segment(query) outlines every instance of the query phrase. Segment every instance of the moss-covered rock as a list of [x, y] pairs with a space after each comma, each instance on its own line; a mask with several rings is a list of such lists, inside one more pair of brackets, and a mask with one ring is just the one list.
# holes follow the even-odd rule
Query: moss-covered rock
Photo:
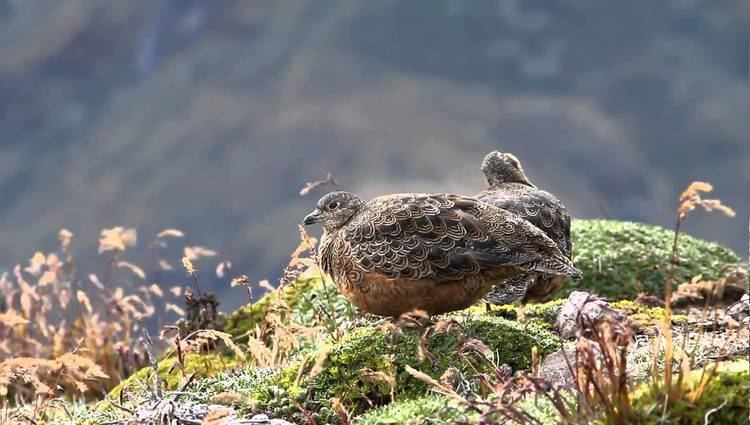
[[[648, 384], [644, 385], [632, 395], [634, 410], [639, 424], [662, 423], [672, 423], [689, 425], [709, 423], [714, 424], [747, 424], [750, 417], [750, 365], [747, 360], [722, 363], [718, 369], [716, 374], [709, 382], [704, 391], [697, 396], [701, 383], [701, 379], [705, 376], [702, 370], [698, 370], [691, 373], [685, 383], [684, 395], [678, 398], [670, 408], [666, 410], [667, 417], [662, 417], [664, 397], [663, 393]], [[690, 396], [696, 396], [693, 401]], [[712, 409], [714, 413], [708, 414]]]
[[373, 409], [354, 419], [353, 425], [439, 425], [458, 422], [463, 423], [471, 423], [475, 422], [477, 414], [459, 406], [456, 401], [443, 396], [435, 395], [429, 395], [420, 398], [399, 400], [385, 406]]
[[[494, 364], [507, 364], [515, 370], [529, 368], [532, 348], [536, 347], [543, 357], [559, 348], [558, 338], [552, 333], [531, 325], [522, 325], [499, 317], [464, 315], [454, 317], [456, 323], [450, 331], [437, 333], [424, 340], [422, 330], [387, 331], [374, 327], [364, 327], [356, 329], [341, 340], [307, 355], [305, 359], [280, 370], [265, 388], [260, 387], [254, 396], [256, 408], [268, 410], [272, 415], [289, 417], [286, 413], [300, 410], [293, 405], [297, 403], [314, 412], [330, 405], [329, 399], [338, 398], [352, 413], [360, 413], [370, 406], [388, 404], [393, 396], [397, 399], [421, 397], [428, 391], [427, 385], [407, 372], [406, 365], [419, 370], [438, 380], [448, 368], [455, 368], [465, 376], [474, 375], [478, 371], [492, 372], [491, 363], [465, 342], [473, 340], [480, 340], [491, 350]], [[325, 351], [325, 360], [313, 378], [305, 378], [312, 366], [321, 356], [320, 351]], [[333, 419], [321, 416], [322, 421]]]
[[[225, 331], [241, 341], [244, 334], [261, 323], [269, 312], [274, 312], [280, 315], [282, 320], [308, 326], [313, 324], [323, 316], [326, 321], [329, 316], [336, 319], [339, 324], [354, 317], [356, 313], [356, 308], [340, 294], [333, 283], [326, 281], [319, 277], [298, 280], [280, 289], [267, 293], [258, 301], [240, 308], [228, 316]], [[327, 310], [328, 316], [320, 314], [322, 309]], [[333, 325], [328, 323], [322, 323], [326, 325]]]
[[[194, 373], [200, 378], [210, 377], [226, 370], [235, 368], [237, 365], [236, 361], [231, 355], [221, 356], [214, 353], [200, 354], [193, 353], [185, 355], [183, 367], [184, 375], [177, 365], [177, 358], [173, 355], [166, 357], [157, 364], [158, 374], [162, 382], [164, 389], [171, 390], [178, 388], [182, 376], [187, 376]], [[138, 382], [142, 383], [147, 382], [153, 383], [153, 373], [151, 367], [145, 367], [123, 381], [110, 391], [111, 396], [117, 398], [122, 390], [126, 390], [132, 387]]]
[[[674, 233], [664, 228], [637, 223], [608, 220], [572, 220], [573, 259], [576, 265], [583, 273], [583, 279], [577, 282], [567, 283], [556, 298], [565, 298], [574, 290], [582, 290], [595, 293], [605, 297], [618, 299], [633, 298], [641, 291], [663, 297], [663, 289], [673, 241]], [[675, 284], [687, 281], [701, 273], [706, 279], [718, 278], [726, 264], [740, 262], [739, 257], [732, 251], [718, 244], [704, 241], [682, 234], [679, 239], [679, 257], [675, 272]]]

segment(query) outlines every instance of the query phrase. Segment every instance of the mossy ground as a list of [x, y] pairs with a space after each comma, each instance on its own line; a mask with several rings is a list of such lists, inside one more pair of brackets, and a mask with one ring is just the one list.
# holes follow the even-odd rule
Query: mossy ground
[[453, 423], [473, 423], [478, 415], [474, 412], [467, 411], [454, 400], [438, 395], [429, 395], [412, 399], [399, 400], [385, 406], [373, 409], [362, 415], [354, 418], [353, 425], [439, 425]]
[[[514, 305], [493, 306], [488, 315], [505, 318], [509, 320], [520, 320], [519, 316], [523, 316], [524, 323], [533, 324], [544, 329], [552, 329], [559, 312], [566, 300], [558, 299], [538, 304], [529, 304], [523, 307], [523, 312], [521, 312], [522, 307]], [[629, 300], [620, 300], [609, 304], [614, 308], [619, 310], [631, 319], [637, 329], [642, 330], [658, 326], [664, 317], [664, 309], [660, 307], [648, 307]], [[684, 325], [688, 319], [685, 315], [673, 312], [671, 320], [674, 325]], [[485, 307], [477, 305], [470, 308], [470, 312], [478, 314], [484, 311]]]
[[[682, 397], [668, 409], [663, 409], [665, 396], [663, 391], [656, 389], [650, 384], [645, 384], [633, 394], [633, 403], [637, 417], [637, 423], [649, 424], [654, 423], [676, 423], [688, 425], [709, 423], [714, 424], [745, 424], [750, 423], [750, 365], [747, 360], [740, 360], [731, 362], [722, 363], [700, 397], [690, 402], [690, 396]], [[690, 373], [684, 384], [686, 393], [690, 394], [698, 390], [701, 385], [701, 380], [705, 377], [704, 370], [697, 370]], [[709, 372], [712, 367], [706, 367]], [[712, 409], [714, 413], [708, 414]]]
[[[662, 296], [674, 235], [672, 231], [657, 226], [610, 220], [573, 220], [571, 231], [574, 264], [583, 272], [583, 279], [574, 283], [567, 282], [557, 297], [565, 298], [574, 290], [592, 292], [611, 299], [633, 299], [641, 292]], [[674, 271], [676, 283], [688, 281], [693, 277], [702, 274], [707, 280], [719, 277], [725, 265], [740, 262], [739, 257], [732, 251], [718, 244], [704, 241], [682, 234], [679, 239], [679, 258]]]
[[[652, 328], [660, 325], [664, 318], [665, 313], [665, 309], [660, 307], [650, 307], [639, 304], [629, 300], [622, 300], [611, 303], [611, 306], [625, 313], [633, 322], [640, 329]], [[673, 312], [671, 318], [672, 325], [682, 325], [686, 324], [688, 320], [687, 316], [678, 312]]]
[[[631, 394], [634, 413], [631, 423], [640, 424], [673, 423], [686, 425], [719, 424], [745, 424], [750, 422], [750, 364], [745, 360], [721, 363], [715, 376], [707, 386], [704, 393], [693, 402], [689, 402], [689, 396], [681, 397], [675, 404], [665, 411], [663, 408], [664, 396], [663, 392], [654, 390], [650, 383], [644, 384]], [[372, 410], [353, 420], [355, 425], [404, 424], [475, 423], [478, 415], [445, 396], [429, 395], [420, 398], [400, 400], [383, 407]], [[560, 415], [547, 399], [528, 397], [517, 407], [532, 416], [542, 424], [560, 424]], [[684, 391], [689, 393], [698, 389], [704, 373], [701, 369], [690, 373], [683, 385]], [[574, 396], [570, 393], [562, 393], [563, 399], [569, 407], [573, 406]], [[607, 418], [600, 417], [587, 419], [585, 423], [607, 424]]]
[[[529, 304], [523, 307], [516, 305], [510, 305], [492, 306], [490, 311], [484, 314], [496, 317], [500, 317], [514, 321], [518, 320], [522, 315], [525, 323], [533, 324], [546, 329], [551, 329], [556, 319], [558, 313], [567, 300], [563, 299], [558, 299], [543, 303], [533, 304]], [[475, 305], [468, 310], [475, 314], [481, 314], [486, 311], [486, 306]]]
[[[223, 371], [235, 368], [237, 365], [236, 360], [230, 355], [221, 355], [214, 353], [200, 354], [193, 353], [185, 355], [182, 367], [179, 366], [176, 356], [172, 355], [161, 360], [157, 365], [158, 374], [166, 391], [178, 388], [181, 378], [194, 373], [200, 378], [206, 378], [217, 374]], [[138, 383], [148, 382], [153, 383], [153, 370], [149, 367], [145, 367], [129, 377], [110, 391], [110, 395], [117, 398], [121, 391], [134, 389], [134, 386]]]
[[[282, 415], [295, 410], [292, 406], [294, 400], [313, 412], [328, 407], [330, 398], [337, 398], [353, 413], [360, 413], [374, 405], [384, 405], [395, 399], [419, 397], [427, 392], [427, 385], [407, 372], [406, 365], [419, 370], [438, 380], [448, 368], [455, 368], [462, 374], [473, 375], [478, 371], [490, 372], [493, 364], [507, 364], [515, 370], [530, 368], [530, 354], [534, 346], [542, 356], [548, 354], [560, 347], [557, 338], [549, 332], [532, 325], [527, 326], [501, 318], [482, 316], [464, 315], [453, 317], [456, 322], [451, 331], [430, 336], [420, 350], [422, 330], [417, 329], [391, 330], [369, 327], [355, 329], [341, 340], [323, 348], [327, 352], [322, 368], [317, 375], [309, 379], [304, 378], [305, 372], [299, 370], [303, 363], [307, 371], [321, 353], [309, 353], [302, 362], [295, 363], [279, 371], [275, 382], [269, 382], [268, 388], [258, 390], [255, 399], [255, 408], [268, 410], [275, 415]], [[468, 347], [472, 340], [481, 341], [490, 351], [488, 359]], [[332, 420], [322, 416], [320, 420]], [[298, 419], [294, 414], [291, 419]]]

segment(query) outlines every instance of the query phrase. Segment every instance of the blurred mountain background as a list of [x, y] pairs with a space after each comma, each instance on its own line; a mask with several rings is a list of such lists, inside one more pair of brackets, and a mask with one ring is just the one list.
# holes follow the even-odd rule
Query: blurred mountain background
[[[516, 0], [379, 0], [257, 1], [241, 0], [0, 0], [0, 266], [24, 262], [38, 249], [54, 249], [60, 227], [76, 233], [73, 245], [81, 261], [94, 261], [99, 229], [119, 225], [138, 228], [140, 256], [153, 234], [170, 226], [187, 232], [189, 242], [210, 247], [234, 264], [232, 274], [246, 274], [253, 280], [277, 278], [298, 240], [297, 225], [324, 191], [300, 198], [302, 185], [332, 172], [344, 188], [369, 196], [396, 191], [454, 191], [472, 194], [484, 187], [478, 164], [486, 153], [495, 149], [517, 153], [534, 182], [560, 196], [576, 218], [609, 217], [672, 226], [679, 192], [694, 179], [714, 183], [714, 195], [739, 212], [735, 219], [701, 213], [689, 216], [686, 232], [746, 252], [750, 153], [748, 119], [748, 1], [683, 0], [608, 2], [589, 0], [526, 1]], [[245, 300], [208, 272], [204, 278], [230, 310]]]

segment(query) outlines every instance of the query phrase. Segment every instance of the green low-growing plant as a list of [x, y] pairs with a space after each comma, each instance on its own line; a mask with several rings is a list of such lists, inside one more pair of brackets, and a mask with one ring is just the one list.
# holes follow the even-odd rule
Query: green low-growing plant
[[688, 425], [697, 424], [741, 424], [750, 422], [750, 365], [746, 359], [719, 364], [713, 376], [709, 379], [713, 371], [713, 365], [689, 373], [683, 384], [683, 396], [679, 397], [667, 410], [663, 409], [665, 394], [657, 387], [650, 383], [644, 384], [632, 394], [634, 410], [638, 418], [638, 423], [676, 423]]
[[[573, 260], [583, 274], [583, 279], [575, 283], [568, 282], [556, 297], [561, 298], [567, 297], [573, 290], [583, 290], [613, 299], [633, 298], [642, 292], [663, 296], [665, 282], [675, 232], [660, 227], [637, 223], [609, 220], [573, 220], [571, 231], [573, 243]], [[682, 234], [679, 239], [679, 256], [674, 271], [675, 282], [689, 281], [693, 276], [702, 275], [707, 279], [719, 278], [725, 265], [740, 262], [739, 257], [729, 249], [715, 243], [704, 241]]]
[[[542, 327], [550, 329], [554, 323], [560, 310], [567, 300], [563, 299], [557, 299], [548, 302], [535, 304], [529, 304], [523, 307], [523, 315], [526, 322], [538, 325]], [[513, 304], [508, 305], [494, 306], [488, 314], [492, 316], [505, 318], [509, 320], [518, 320], [520, 313], [520, 306]], [[484, 311], [484, 307], [477, 305], [471, 307], [471, 311], [476, 314], [480, 314]]]
[[[619, 310], [629, 317], [635, 326], [639, 328], [654, 327], [658, 325], [665, 315], [664, 307], [648, 307], [629, 300], [620, 300], [610, 303], [610, 306]], [[548, 329], [552, 328], [557, 318], [559, 312], [566, 300], [558, 299], [543, 303], [526, 305], [523, 309], [523, 315], [526, 322]], [[516, 305], [493, 306], [489, 315], [514, 320], [518, 320], [521, 308]], [[684, 325], [687, 321], [687, 316], [680, 314], [671, 314], [671, 322], [675, 325]], [[484, 307], [474, 306], [469, 310], [473, 313], [478, 314], [484, 311]]]
[[[183, 365], [180, 366], [176, 355], [171, 355], [161, 360], [157, 366], [159, 376], [165, 390], [173, 390], [178, 388], [181, 378], [194, 373], [198, 379], [209, 377], [238, 366], [232, 354], [220, 355], [213, 353], [191, 353], [185, 355]], [[153, 382], [153, 370], [149, 367], [145, 367], [120, 383], [109, 392], [112, 397], [118, 398], [121, 391], [131, 389], [138, 383]]]
[[313, 324], [323, 311], [340, 324], [343, 320], [348, 320], [355, 316], [356, 308], [342, 295], [338, 292], [333, 283], [323, 280], [320, 276], [298, 280], [280, 289], [268, 292], [258, 301], [242, 307], [228, 316], [225, 331], [237, 338], [239, 342], [243, 342], [244, 335], [255, 327], [263, 323], [266, 314], [273, 311], [279, 314], [285, 322], [291, 322], [305, 326]]
[[459, 406], [458, 402], [447, 397], [438, 395], [427, 395], [420, 398], [399, 400], [382, 407], [372, 409], [353, 420], [353, 425], [439, 425], [451, 423], [473, 423], [478, 415], [474, 412], [468, 410], [463, 406]]
[[[611, 306], [625, 313], [638, 328], [654, 327], [658, 326], [665, 316], [665, 309], [661, 307], [648, 307], [629, 300], [621, 300], [611, 303]], [[670, 314], [670, 322], [674, 325], [683, 325], [687, 323], [688, 318], [685, 314]]]
[[[260, 386], [253, 397], [257, 410], [266, 410], [273, 415], [301, 420], [300, 408], [318, 413], [324, 406], [329, 412], [330, 400], [335, 397], [355, 415], [373, 406], [388, 404], [393, 399], [408, 399], [423, 396], [428, 390], [427, 384], [410, 374], [406, 366], [416, 369], [438, 380], [448, 368], [454, 368], [467, 376], [495, 370], [493, 364], [507, 364], [515, 370], [528, 369], [531, 365], [531, 353], [534, 346], [543, 357], [559, 348], [559, 342], [554, 334], [533, 325], [526, 326], [498, 317], [465, 315], [454, 317], [455, 323], [442, 322], [442, 329], [452, 329], [425, 337], [419, 328], [388, 331], [375, 327], [357, 328], [336, 343], [321, 346], [317, 352], [310, 353], [302, 360], [279, 370], [274, 379], [269, 379], [267, 386]], [[319, 417], [323, 421], [334, 420], [327, 417]]]

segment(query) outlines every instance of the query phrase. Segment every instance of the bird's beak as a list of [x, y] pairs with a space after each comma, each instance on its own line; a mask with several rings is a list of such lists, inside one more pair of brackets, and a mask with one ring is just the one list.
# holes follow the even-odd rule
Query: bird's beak
[[304, 218], [303, 223], [305, 225], [309, 225], [320, 222], [320, 217], [322, 212], [318, 209], [315, 209], [314, 211], [309, 214]]

